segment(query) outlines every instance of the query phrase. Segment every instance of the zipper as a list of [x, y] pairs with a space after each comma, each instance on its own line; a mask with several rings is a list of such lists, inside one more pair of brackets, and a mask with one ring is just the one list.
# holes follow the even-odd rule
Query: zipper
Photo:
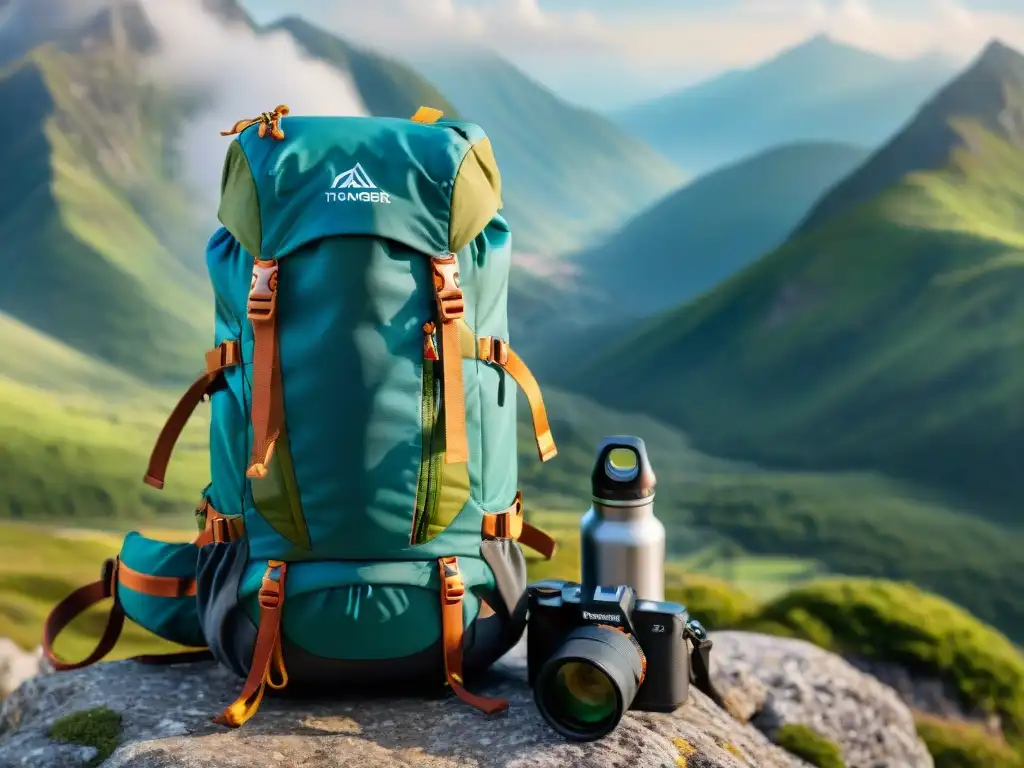
[[437, 507], [440, 472], [441, 454], [436, 449], [436, 438], [440, 416], [441, 403], [440, 380], [436, 367], [438, 359], [434, 323], [428, 322], [423, 325], [424, 345], [421, 403], [422, 453], [417, 485], [416, 502], [411, 537], [411, 544], [421, 544], [427, 541], [430, 525]]

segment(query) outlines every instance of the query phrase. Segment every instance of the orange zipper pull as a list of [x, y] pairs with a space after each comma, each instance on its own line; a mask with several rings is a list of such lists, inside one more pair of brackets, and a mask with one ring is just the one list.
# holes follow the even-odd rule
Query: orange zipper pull
[[435, 330], [435, 326], [433, 322], [428, 322], [423, 325], [424, 339], [424, 359], [427, 360], [437, 361], [439, 358], [433, 335]]

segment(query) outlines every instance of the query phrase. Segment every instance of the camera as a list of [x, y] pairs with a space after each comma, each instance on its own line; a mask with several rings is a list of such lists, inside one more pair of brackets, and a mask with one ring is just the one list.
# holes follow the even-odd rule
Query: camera
[[687, 701], [691, 677], [690, 640], [703, 652], [698, 663], [705, 669], [710, 642], [699, 622], [690, 620], [686, 608], [678, 603], [639, 599], [630, 586], [585, 586], [572, 582], [553, 580], [533, 583], [528, 587], [529, 629], [527, 635], [528, 677], [539, 712], [556, 731], [572, 741], [596, 741], [613, 730], [627, 710], [671, 712]]

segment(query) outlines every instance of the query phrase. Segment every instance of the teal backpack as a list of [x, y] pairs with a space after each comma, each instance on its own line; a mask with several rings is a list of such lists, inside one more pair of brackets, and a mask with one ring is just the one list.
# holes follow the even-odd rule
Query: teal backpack
[[[114, 647], [126, 617], [162, 638], [198, 650], [136, 659], [164, 664], [210, 656], [245, 680], [240, 696], [214, 721], [236, 728], [255, 714], [266, 688], [448, 683], [460, 698], [488, 714], [505, 709], [506, 702], [471, 694], [462, 679], [484, 671], [520, 639], [526, 622], [526, 569], [521, 544], [551, 558], [555, 541], [524, 521], [517, 483], [516, 390], [521, 389], [529, 402], [541, 461], [556, 455], [539, 388], [526, 366], [508, 345], [507, 294], [511, 255], [510, 230], [501, 215], [501, 182], [490, 143], [479, 126], [440, 119], [442, 113], [422, 107], [413, 118], [293, 117], [285, 106], [235, 125], [223, 171], [218, 230], [209, 241], [206, 256], [216, 302], [216, 346], [206, 354], [206, 370], [181, 398], [156, 442], [144, 482], [159, 490], [176, 440], [198, 403], [210, 398], [210, 480], [197, 511], [200, 533], [193, 543], [163, 543], [130, 532], [98, 581], [81, 588], [55, 607], [44, 627], [43, 651], [57, 669], [75, 669], [100, 660]], [[77, 615], [108, 596], [115, 604], [97, 650], [79, 663], [64, 662], [54, 653], [54, 639]]]

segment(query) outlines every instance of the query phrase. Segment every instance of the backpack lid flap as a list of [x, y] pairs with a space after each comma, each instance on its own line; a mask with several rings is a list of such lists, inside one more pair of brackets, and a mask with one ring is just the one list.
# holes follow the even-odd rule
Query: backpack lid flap
[[287, 117], [281, 121], [285, 139], [259, 138], [258, 131], [248, 127], [230, 147], [224, 167], [219, 219], [249, 252], [260, 258], [281, 258], [315, 240], [333, 236], [372, 236], [393, 240], [422, 253], [458, 252], [482, 231], [501, 206], [501, 183], [490, 145], [482, 130], [471, 124], [448, 122], [426, 124], [393, 118], [329, 117]]

